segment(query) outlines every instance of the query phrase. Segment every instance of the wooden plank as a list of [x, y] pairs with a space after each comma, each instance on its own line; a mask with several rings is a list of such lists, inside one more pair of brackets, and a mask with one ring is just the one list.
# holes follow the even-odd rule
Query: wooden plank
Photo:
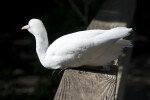
[[[124, 85], [121, 85], [122, 82], [121, 82], [123, 78], [122, 77], [126, 71], [122, 68], [126, 68], [128, 60], [124, 60], [129, 58], [130, 54], [128, 52], [132, 51], [130, 49], [126, 49], [125, 56], [118, 59], [118, 60], [124, 63], [119, 63], [119, 67], [124, 70], [119, 70], [119, 75], [117, 70], [118, 68], [117, 64], [118, 64], [117, 60], [115, 66], [111, 66], [111, 70], [108, 72], [103, 72], [99, 70], [101, 68], [97, 67], [95, 71], [86, 69], [80, 69], [80, 68], [77, 70], [73, 69], [69, 69], [65, 70], [56, 94], [54, 98], [54, 100], [115, 100], [113, 99], [121, 100], [122, 96], [118, 96], [119, 94], [122, 95], [118, 91], [122, 92], [123, 90]], [[108, 29], [119, 26], [128, 26], [131, 22], [134, 13], [135, 7], [135, 0], [106, 0], [97, 15], [92, 21], [88, 27], [87, 29]]]

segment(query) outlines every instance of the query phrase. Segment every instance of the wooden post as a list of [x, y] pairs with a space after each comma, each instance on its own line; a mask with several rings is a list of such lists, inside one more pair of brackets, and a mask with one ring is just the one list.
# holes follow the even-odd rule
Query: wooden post
[[[129, 66], [129, 60], [131, 52], [131, 49], [126, 49], [124, 53], [124, 56], [122, 56], [117, 60], [116, 61], [115, 66], [111, 66], [111, 70], [108, 72], [103, 72], [99, 70], [99, 68], [98, 67], [95, 71], [91, 70], [83, 69], [81, 71], [80, 67], [78, 70], [72, 69], [66, 69], [64, 73], [54, 99], [55, 100], [121, 100], [123, 96], [124, 87], [125, 85], [125, 81], [127, 66]], [[92, 21], [88, 27], [87, 29], [109, 29], [115, 27], [122, 26], [126, 27], [129, 26], [132, 20], [134, 14], [135, 8], [135, 4], [136, 6], [135, 0], [106, 0], [103, 4], [102, 8], [101, 8], [96, 16]], [[119, 64], [118, 62], [119, 59]]]

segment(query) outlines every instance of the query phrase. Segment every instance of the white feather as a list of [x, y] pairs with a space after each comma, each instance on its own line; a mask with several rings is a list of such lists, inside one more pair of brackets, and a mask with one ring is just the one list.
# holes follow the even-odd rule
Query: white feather
[[131, 29], [124, 27], [119, 27], [108, 30], [101, 30], [99, 29], [95, 30], [91, 30], [81, 31], [62, 36], [56, 40], [48, 47], [48, 44], [47, 33], [43, 24], [40, 20], [36, 19], [32, 19], [28, 22], [30, 27], [28, 30], [35, 36], [36, 40], [36, 47], [37, 53], [41, 62], [44, 67], [51, 69], [55, 69], [69, 67], [78, 67], [83, 65], [96, 66], [102, 66], [107, 65], [112, 61], [116, 59], [122, 53], [122, 49], [125, 47], [132, 47], [131, 41], [122, 39], [123, 38], [129, 35], [129, 32], [133, 29], [129, 28]]

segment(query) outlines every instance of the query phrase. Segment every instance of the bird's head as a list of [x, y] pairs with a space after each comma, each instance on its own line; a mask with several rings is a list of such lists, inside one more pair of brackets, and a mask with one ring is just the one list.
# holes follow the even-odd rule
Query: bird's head
[[42, 33], [46, 32], [45, 28], [41, 20], [37, 19], [33, 18], [35, 19], [31, 19], [28, 24], [29, 25], [26, 25], [21, 28], [22, 30], [26, 29], [32, 34], [35, 36], [37, 35], [41, 35]]

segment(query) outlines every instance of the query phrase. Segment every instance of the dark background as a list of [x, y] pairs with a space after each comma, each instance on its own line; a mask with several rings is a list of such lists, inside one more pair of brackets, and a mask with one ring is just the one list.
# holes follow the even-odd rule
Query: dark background
[[[35, 40], [33, 36], [26, 31], [21, 31], [21, 27], [27, 24], [31, 18], [38, 18], [42, 20], [47, 30], [49, 38], [49, 42], [51, 43], [57, 38], [65, 34], [72, 32], [81, 30], [85, 30], [88, 24], [93, 18], [100, 7], [100, 5], [106, 0], [93, 0], [88, 8], [89, 15], [87, 23], [85, 23], [69, 4], [68, 0], [53, 0], [45, 1], [47, 0], [39, 1], [35, 1], [3, 1], [0, 5], [0, 100], [15, 100], [19, 99], [26, 100], [38, 100], [43, 99], [48, 100], [52, 100], [62, 75], [58, 75], [56, 72], [52, 77], [52, 70], [48, 70], [43, 67], [40, 63], [37, 57], [35, 50]], [[131, 61], [132, 63], [128, 71], [128, 78], [125, 95], [125, 100], [150, 100], [150, 57], [149, 46], [150, 32], [149, 34], [150, 13], [149, 8], [150, 8], [148, 0], [137, 0], [137, 6], [135, 16], [134, 15], [132, 26], [136, 34], [135, 39], [135, 45], [133, 49], [133, 53]], [[78, 7], [83, 14], [84, 12], [84, 0], [73, 0]]]

